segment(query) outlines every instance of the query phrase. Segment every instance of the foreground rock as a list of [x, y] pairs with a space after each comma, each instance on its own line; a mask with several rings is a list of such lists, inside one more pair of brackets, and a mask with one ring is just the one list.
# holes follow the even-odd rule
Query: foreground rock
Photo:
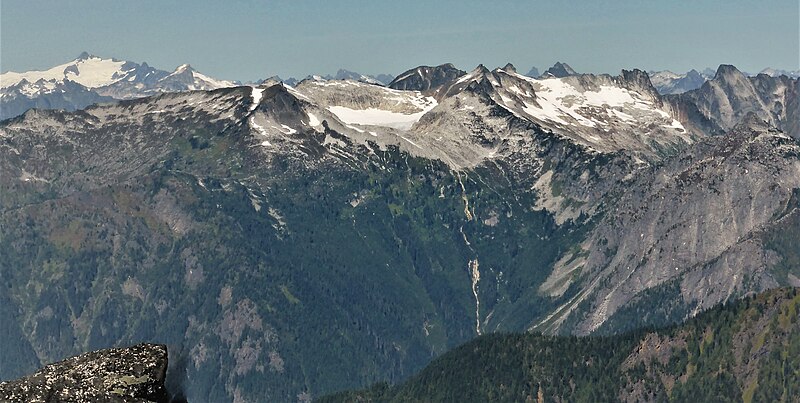
[[87, 353], [48, 365], [32, 375], [12, 381], [0, 383], [0, 401], [7, 402], [84, 402], [91, 401], [114, 402], [167, 402], [169, 398], [164, 385], [168, 363], [167, 346], [143, 343], [132, 347], [101, 350]]

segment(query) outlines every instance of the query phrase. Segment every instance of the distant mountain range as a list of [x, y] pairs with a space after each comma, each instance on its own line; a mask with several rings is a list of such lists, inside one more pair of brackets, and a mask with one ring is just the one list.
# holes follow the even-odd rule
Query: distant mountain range
[[[381, 74], [374, 76], [362, 74], [344, 69], [339, 69], [335, 75], [323, 75], [325, 76], [315, 75], [308, 76], [304, 79], [329, 80], [350, 80], [384, 86], [389, 84], [394, 78], [394, 76], [387, 74]], [[302, 80], [292, 77], [285, 79], [283, 79], [277, 76], [274, 76], [267, 79], [257, 81], [256, 84], [261, 84], [268, 81], [282, 82], [287, 85], [294, 86], [298, 84]]]
[[[96, 103], [140, 98], [162, 93], [201, 90], [211, 90], [242, 85], [239, 81], [218, 80], [194, 70], [189, 64], [183, 64], [171, 72], [157, 69], [145, 63], [139, 64], [134, 62], [102, 58], [84, 52], [74, 60], [43, 71], [7, 72], [0, 75], [0, 120], [20, 115], [30, 108], [77, 110]], [[348, 79], [380, 85], [387, 85], [394, 77], [387, 75], [368, 76], [346, 70], [340, 70], [333, 76], [328, 75], [321, 78], [328, 80], [341, 80]], [[292, 78], [285, 80], [273, 77], [279, 81], [283, 81], [289, 85], [295, 85], [298, 81]], [[267, 81], [262, 79], [257, 84]]]
[[[187, 64], [181, 65], [171, 72], [152, 67], [147, 64], [103, 58], [84, 52], [74, 60], [43, 71], [11, 72], [0, 74], [0, 120], [20, 115], [31, 108], [77, 110], [92, 104], [145, 97], [161, 93], [200, 90], [210, 90], [244, 85], [238, 81], [220, 80], [200, 73]], [[680, 75], [669, 71], [649, 71], [649, 76], [653, 85], [660, 94], [677, 94], [698, 88], [706, 81], [714, 77], [715, 70], [706, 69], [701, 72], [693, 70]], [[377, 85], [388, 86], [397, 78], [391, 74], [366, 75], [340, 68], [334, 75], [311, 75], [304, 79], [329, 80], [350, 80]], [[535, 78], [557, 77], [561, 78], [578, 74], [568, 63], [558, 62], [541, 74], [534, 65], [525, 76]], [[292, 77], [284, 79], [274, 76], [252, 83], [258, 85], [269, 82], [281, 82], [294, 87], [302, 80]], [[800, 71], [787, 71], [768, 68], [759, 73], [774, 77], [785, 75], [791, 78], [800, 77]]]

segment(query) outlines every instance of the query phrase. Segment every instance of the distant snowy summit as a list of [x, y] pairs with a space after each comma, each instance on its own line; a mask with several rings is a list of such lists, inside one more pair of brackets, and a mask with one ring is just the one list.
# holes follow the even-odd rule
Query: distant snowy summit
[[[5, 89], [19, 84], [25, 81], [29, 83], [46, 83], [47, 87], [59, 86], [68, 81], [74, 82], [103, 96], [111, 96], [117, 99], [129, 99], [157, 93], [199, 89], [206, 90], [235, 86], [237, 82], [213, 79], [194, 70], [187, 64], [181, 65], [172, 73], [154, 68], [145, 63], [140, 64], [133, 62], [114, 59], [106, 59], [83, 52], [79, 57], [72, 61], [43, 71], [30, 71], [21, 73], [9, 72], [0, 75], [0, 88]], [[29, 93], [25, 95], [36, 95]]]
[[0, 73], [0, 119], [16, 116], [31, 108], [56, 108], [70, 110], [81, 109], [94, 103], [145, 97], [159, 93], [195, 90], [211, 90], [239, 85], [238, 82], [216, 79], [197, 72], [187, 64], [182, 65], [172, 72], [156, 69], [147, 64], [100, 57], [84, 52], [77, 58], [67, 63], [42, 71], [12, 72]]

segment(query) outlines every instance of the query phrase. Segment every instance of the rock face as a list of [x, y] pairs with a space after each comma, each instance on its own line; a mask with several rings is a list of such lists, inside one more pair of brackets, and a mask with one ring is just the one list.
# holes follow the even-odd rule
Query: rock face
[[48, 365], [32, 375], [16, 380], [0, 383], [0, 400], [7, 402], [87, 402], [91, 401], [114, 402], [168, 402], [169, 396], [165, 387], [165, 380], [168, 361], [166, 345], [142, 343], [131, 347], [101, 350], [87, 353]]
[[464, 75], [466, 72], [455, 67], [449, 63], [434, 67], [428, 66], [421, 66], [407, 71], [399, 75], [388, 85], [391, 89], [425, 91], [435, 89]]
[[702, 130], [712, 134], [721, 134], [733, 128], [749, 113], [755, 113], [759, 118], [780, 129], [794, 138], [800, 138], [800, 101], [800, 81], [785, 76], [773, 77], [763, 74], [753, 77], [748, 77], [732, 65], [720, 65], [713, 79], [704, 83], [700, 88], [677, 95], [666, 96], [665, 100], [671, 105], [678, 120], [692, 120], [703, 126]]
[[[656, 170], [641, 173], [615, 207], [616, 213], [607, 217], [615, 221], [602, 223], [579, 250], [558, 264], [550, 278], [542, 287], [542, 291], [555, 295], [570, 286], [572, 280], [582, 278], [584, 292], [558, 309], [562, 315], [574, 309], [585, 311], [572, 317], [578, 323], [569, 327], [572, 333], [586, 334], [595, 331], [625, 305], [632, 306], [636, 295], [648, 288], [663, 290], [662, 300], [648, 310], [651, 314], [670, 305], [685, 304], [692, 307], [692, 315], [734, 297], [779, 286], [769, 269], [777, 258], [763, 244], [760, 233], [769, 230], [794, 211], [793, 193], [800, 187], [800, 148], [795, 140], [767, 125], [752, 114], [736, 128], [722, 137], [707, 138], [685, 152], [667, 160]], [[557, 315], [537, 325], [537, 330], [551, 331], [560, 325]], [[559, 284], [563, 288], [558, 289], [550, 284]]]

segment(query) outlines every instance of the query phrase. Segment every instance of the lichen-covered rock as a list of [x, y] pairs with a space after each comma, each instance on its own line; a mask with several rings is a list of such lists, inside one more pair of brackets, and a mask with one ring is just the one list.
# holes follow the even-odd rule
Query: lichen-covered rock
[[167, 348], [163, 345], [142, 343], [131, 347], [107, 349], [87, 353], [48, 365], [30, 376], [7, 382], [0, 383], [0, 402], [166, 402], [170, 399], [164, 385], [168, 363]]

